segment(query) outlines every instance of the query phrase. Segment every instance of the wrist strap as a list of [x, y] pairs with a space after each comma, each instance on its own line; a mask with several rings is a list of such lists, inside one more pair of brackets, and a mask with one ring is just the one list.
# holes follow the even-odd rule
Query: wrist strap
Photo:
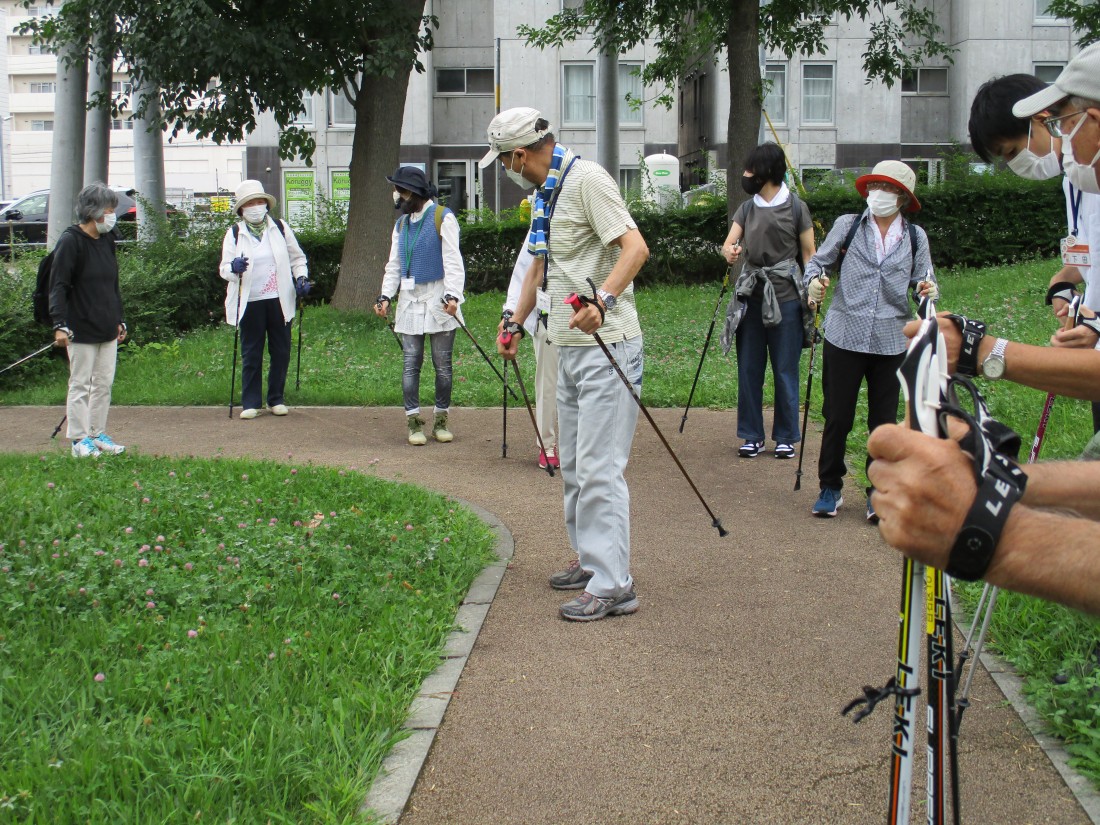
[[1100, 336], [1100, 317], [1087, 317], [1081, 316], [1078, 320], [1076, 326], [1085, 326]]
[[1014, 461], [994, 452], [985, 474], [980, 480], [978, 492], [953, 545], [945, 572], [954, 578], [971, 581], [982, 578], [990, 565], [1009, 514], [1013, 506], [1022, 496], [1026, 487], [1027, 477]]
[[947, 317], [956, 324], [962, 336], [962, 344], [956, 368], [957, 373], [968, 376], [976, 376], [978, 372], [978, 353], [981, 342], [986, 332], [986, 326], [983, 322], [970, 319], [960, 315], [952, 314]]
[[1068, 302], [1072, 300], [1074, 296], [1078, 295], [1075, 283], [1062, 281], [1049, 286], [1045, 301], [1048, 306], [1052, 305], [1054, 298], [1059, 298]]
[[509, 320], [509, 322], [505, 324], [504, 331], [512, 335], [518, 335], [521, 337], [526, 337], [526, 332], [522, 325], [516, 322]]

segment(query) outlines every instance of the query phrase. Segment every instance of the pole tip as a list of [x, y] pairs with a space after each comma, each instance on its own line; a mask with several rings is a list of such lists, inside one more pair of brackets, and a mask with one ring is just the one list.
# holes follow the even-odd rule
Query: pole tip
[[722, 525], [719, 519], [715, 518], [712, 523], [718, 532], [720, 537], [725, 537], [728, 535], [728, 531]]

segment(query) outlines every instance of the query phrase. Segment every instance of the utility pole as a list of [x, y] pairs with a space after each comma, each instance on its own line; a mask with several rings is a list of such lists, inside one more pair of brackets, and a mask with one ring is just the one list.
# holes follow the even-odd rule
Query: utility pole
[[57, 58], [57, 90], [55, 96], [55, 107], [48, 215], [47, 248], [52, 249], [65, 229], [73, 223], [76, 197], [82, 185], [83, 177], [87, 86], [88, 82], [87, 55], [84, 45], [68, 43], [59, 47]]
[[619, 119], [618, 54], [612, 51], [600, 53], [597, 62], [598, 81], [596, 107], [597, 111], [597, 161], [618, 183], [620, 158], [619, 149]]

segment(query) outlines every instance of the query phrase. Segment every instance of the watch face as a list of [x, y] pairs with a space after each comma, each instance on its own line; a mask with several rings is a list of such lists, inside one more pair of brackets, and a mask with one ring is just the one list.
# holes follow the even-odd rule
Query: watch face
[[984, 360], [982, 364], [982, 372], [985, 377], [994, 380], [1000, 379], [1003, 375], [1005, 371], [1005, 362], [1003, 357], [991, 355]]

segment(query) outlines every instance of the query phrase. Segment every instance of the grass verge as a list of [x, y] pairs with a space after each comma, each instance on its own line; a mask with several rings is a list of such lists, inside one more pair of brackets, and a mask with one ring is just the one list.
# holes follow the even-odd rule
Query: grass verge
[[352, 822], [384, 753], [398, 740], [411, 698], [431, 670], [470, 582], [491, 557], [492, 533], [468, 511], [433, 493], [335, 469], [234, 460], [154, 459], [132, 454], [91, 463], [52, 456], [0, 456], [0, 698], [0, 822], [164, 822], [216, 817], [220, 822]]

